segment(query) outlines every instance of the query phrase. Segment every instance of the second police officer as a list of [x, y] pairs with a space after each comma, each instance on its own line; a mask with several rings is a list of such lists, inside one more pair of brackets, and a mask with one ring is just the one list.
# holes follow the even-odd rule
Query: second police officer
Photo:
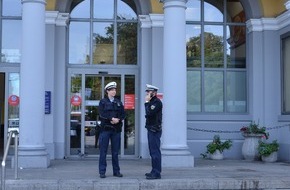
[[161, 159], [160, 140], [162, 132], [162, 110], [163, 106], [161, 101], [157, 96], [157, 94], [158, 88], [155, 86], [147, 84], [146, 87], [145, 108], [145, 114], [146, 122], [145, 127], [147, 128], [147, 132], [149, 151], [151, 159], [151, 162], [152, 168], [150, 172], [145, 174], [147, 180], [148, 179], [160, 179], [161, 177]]
[[122, 127], [122, 123], [125, 118], [125, 114], [124, 107], [122, 103], [119, 99], [115, 98], [116, 93], [117, 83], [115, 82], [109, 82], [105, 87], [106, 97], [100, 100], [99, 107], [99, 120], [101, 121], [100, 128], [99, 144], [100, 150], [99, 166], [99, 170], [100, 178], [105, 178], [107, 164], [106, 160], [109, 143], [111, 140], [112, 163], [113, 169], [113, 176], [120, 177], [124, 176], [120, 173], [120, 169], [118, 156], [120, 149], [121, 135]]

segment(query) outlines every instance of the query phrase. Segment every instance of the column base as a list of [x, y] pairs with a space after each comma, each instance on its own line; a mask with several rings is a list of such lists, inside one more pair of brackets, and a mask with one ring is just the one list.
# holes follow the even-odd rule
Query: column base
[[[41, 147], [23, 148], [19, 147], [18, 156], [18, 167], [25, 168], [48, 168], [50, 165], [50, 159], [49, 155], [46, 151], [45, 147]], [[13, 165], [14, 161], [14, 159], [12, 162]], [[13, 158], [15, 158], [14, 156]]]
[[194, 157], [189, 151], [185, 150], [165, 150], [163, 151], [162, 152], [162, 167], [194, 167]]

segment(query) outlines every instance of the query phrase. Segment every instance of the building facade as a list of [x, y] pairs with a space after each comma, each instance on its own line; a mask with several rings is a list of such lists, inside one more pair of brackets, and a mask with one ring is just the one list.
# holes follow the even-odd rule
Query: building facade
[[280, 145], [279, 160], [290, 161], [289, 137], [290, 105], [290, 80], [288, 76], [290, 43], [290, 1], [286, 0], [137, 0], [130, 1], [125, 0], [1, 0], [1, 7], [0, 27], [1, 31], [0, 100], [1, 149], [7, 141], [7, 132], [19, 128], [19, 167], [48, 167], [52, 159], [95, 157], [99, 155], [97, 126], [99, 101], [104, 95], [104, 86], [112, 80], [118, 83], [117, 96], [123, 101], [127, 116], [124, 122], [122, 134], [120, 158], [148, 158], [147, 135], [145, 127], [144, 108], [145, 85], [149, 83], [159, 87], [159, 95], [164, 105], [163, 118], [162, 153], [164, 166], [185, 167], [194, 167], [194, 159], [199, 158], [214, 135], [219, 134], [222, 139], [231, 139], [234, 145], [224, 156], [233, 159], [242, 159], [241, 147], [244, 139], [239, 130], [253, 121], [267, 127], [270, 134], [270, 140], [277, 139]]

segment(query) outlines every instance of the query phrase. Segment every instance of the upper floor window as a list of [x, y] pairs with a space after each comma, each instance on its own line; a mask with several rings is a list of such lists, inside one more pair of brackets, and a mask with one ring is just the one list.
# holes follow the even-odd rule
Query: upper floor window
[[282, 61], [282, 102], [283, 100], [282, 107], [282, 114], [290, 114], [290, 57], [289, 53], [290, 49], [290, 34], [288, 34], [288, 35], [282, 38], [282, 43], [281, 41], [282, 47], [282, 51], [281, 49], [282, 55], [281, 59]]
[[248, 111], [247, 104], [247, 91], [246, 78], [247, 74], [246, 65], [246, 36], [245, 13], [241, 4], [239, 1], [225, 0], [216, 1], [210, 0], [190, 0], [187, 2], [186, 17], [186, 28], [187, 84], [187, 112], [218, 113], [245, 113]]
[[131, 1], [125, 0], [85, 0], [74, 8], [71, 14], [69, 33], [69, 63], [72, 64], [115, 64], [129, 64], [133, 65], [137, 64], [137, 17], [135, 4]]
[[22, 27], [21, 20], [21, 9], [22, 5], [20, 0], [2, 0], [2, 4], [0, 6], [0, 12], [1, 10], [0, 19], [1, 39], [0, 44], [1, 42], [0, 48], [1, 46], [1, 63], [20, 63], [21, 53], [21, 31], [20, 33]]

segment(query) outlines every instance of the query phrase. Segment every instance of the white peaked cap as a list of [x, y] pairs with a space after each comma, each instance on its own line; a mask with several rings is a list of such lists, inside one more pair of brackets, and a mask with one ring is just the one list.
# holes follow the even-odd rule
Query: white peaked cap
[[117, 84], [116, 82], [111, 82], [109, 83], [105, 86], [105, 90], [109, 90], [113, 88], [115, 88], [116, 90]]
[[158, 91], [159, 88], [155, 86], [148, 84], [146, 84], [146, 91]]

